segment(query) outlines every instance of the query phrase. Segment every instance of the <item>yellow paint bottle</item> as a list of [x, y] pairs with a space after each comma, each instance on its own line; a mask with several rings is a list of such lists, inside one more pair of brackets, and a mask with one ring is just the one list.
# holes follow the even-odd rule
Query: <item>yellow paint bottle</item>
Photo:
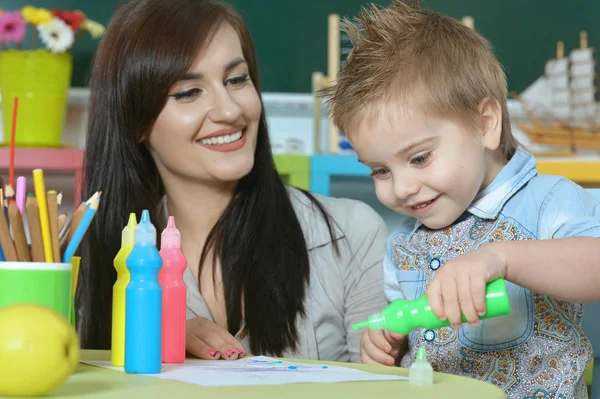
[[117, 280], [113, 288], [112, 321], [111, 360], [111, 364], [116, 367], [123, 367], [125, 354], [125, 309], [126, 289], [130, 279], [130, 275], [126, 263], [128, 257], [134, 246], [135, 230], [137, 224], [136, 215], [131, 212], [127, 226], [122, 230], [121, 248], [114, 259], [114, 266], [117, 272]]

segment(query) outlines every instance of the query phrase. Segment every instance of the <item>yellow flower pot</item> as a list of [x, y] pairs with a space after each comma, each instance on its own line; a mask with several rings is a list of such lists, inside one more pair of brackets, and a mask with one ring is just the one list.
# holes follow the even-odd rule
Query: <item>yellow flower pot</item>
[[4, 138], [4, 144], [8, 144], [10, 140], [14, 97], [18, 96], [18, 109], [15, 144], [20, 147], [61, 147], [61, 139], [67, 104], [73, 64], [71, 53], [54, 54], [42, 49], [30, 50], [12, 50], [0, 51], [0, 85]]

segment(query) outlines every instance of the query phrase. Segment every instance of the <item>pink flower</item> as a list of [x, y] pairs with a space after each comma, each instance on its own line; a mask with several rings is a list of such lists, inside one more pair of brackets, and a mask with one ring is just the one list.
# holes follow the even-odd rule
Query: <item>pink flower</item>
[[0, 43], [8, 43], [12, 41], [16, 43], [20, 42], [25, 38], [26, 32], [26, 22], [21, 15], [20, 11], [13, 12], [5, 12], [0, 15]]

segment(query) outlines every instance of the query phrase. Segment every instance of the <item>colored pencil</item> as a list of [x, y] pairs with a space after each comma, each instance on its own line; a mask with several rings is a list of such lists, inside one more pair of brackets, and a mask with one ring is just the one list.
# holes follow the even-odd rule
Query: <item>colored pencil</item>
[[4, 213], [5, 216], [8, 220], [8, 209], [9, 208], [5, 207], [4, 192], [2, 188], [0, 188], [0, 212]]
[[26, 187], [26, 177], [22, 176], [17, 177], [16, 194], [16, 202], [20, 212], [23, 215], [25, 211]]
[[[69, 242], [63, 256], [63, 263], [69, 263], [80, 243], [92, 220], [98, 208], [101, 194], [101, 192], [98, 192], [88, 200], [89, 205], [86, 205], [87, 208], [84, 215], [76, 228], [73, 238]], [[76, 226], [71, 226], [72, 230]]]
[[40, 222], [42, 234], [45, 258], [46, 262], [50, 263], [54, 262], [49, 218], [44, 177], [43, 169], [34, 169], [33, 174], [35, 193], [38, 204], [40, 217]]
[[12, 228], [14, 239], [14, 243], [17, 255], [18, 261], [25, 262], [30, 262], [31, 260], [29, 247], [28, 246], [24, 228], [22, 215], [16, 203], [9, 204], [9, 215], [10, 223]]
[[39, 209], [36, 198], [34, 197], [32, 193], [29, 193], [26, 202], [26, 209], [30, 235], [32, 260], [35, 262], [45, 262], [43, 240], [41, 230]]
[[18, 261], [17, 253], [13, 243], [9, 228], [7, 219], [4, 212], [0, 212], [0, 245], [2, 248], [5, 260], [10, 262], [14, 262]]
[[54, 189], [47, 192], [47, 200], [49, 221], [50, 227], [51, 239], [53, 254], [53, 258], [56, 262], [60, 261], [59, 229], [58, 228], [58, 214], [57, 193]]
[[80, 268], [80, 264], [78, 263], [76, 264], [71, 264], [72, 268], [71, 285], [72, 293], [74, 297], [76, 295], [77, 289], [78, 277]]
[[67, 240], [70, 242], [73, 238], [73, 236], [81, 220], [87, 209], [87, 204], [84, 202], [82, 202], [74, 213], [72, 217], [70, 222], [68, 235]]
[[[3, 186], [4, 188], [3, 181], [3, 180], [0, 176], [0, 212], [3, 212], [4, 214], [4, 205]], [[0, 261], [6, 261], [6, 259], [3, 252], [1, 244], [0, 245]]]
[[59, 236], [59, 240], [60, 242], [60, 238], [63, 228], [65, 227], [68, 214], [69, 213], [65, 212], [58, 216], [58, 226]]

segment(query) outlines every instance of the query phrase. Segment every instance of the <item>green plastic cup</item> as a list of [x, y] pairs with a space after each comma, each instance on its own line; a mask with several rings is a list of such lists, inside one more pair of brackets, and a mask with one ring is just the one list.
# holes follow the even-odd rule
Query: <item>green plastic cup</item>
[[0, 308], [14, 304], [25, 303], [44, 305], [56, 310], [69, 320], [71, 305], [71, 273], [72, 267], [70, 263], [4, 262], [0, 262]]
[[62, 147], [61, 141], [67, 107], [68, 93], [71, 80], [73, 62], [72, 55], [68, 52], [54, 54], [44, 49], [25, 50], [10, 49], [0, 52], [0, 93], [2, 97], [1, 104], [5, 144], [8, 144], [8, 133], [11, 128], [14, 97], [18, 97], [18, 117], [15, 143], [16, 147]]

